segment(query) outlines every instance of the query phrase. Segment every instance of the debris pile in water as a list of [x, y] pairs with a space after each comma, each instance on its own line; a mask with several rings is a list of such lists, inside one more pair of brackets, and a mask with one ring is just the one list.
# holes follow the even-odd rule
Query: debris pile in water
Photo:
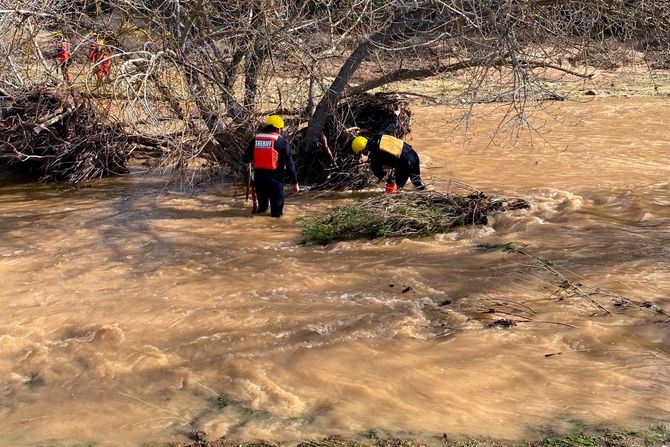
[[[407, 103], [395, 94], [384, 93], [370, 94], [365, 93], [345, 98], [339, 103], [335, 114], [329, 117], [324, 130], [325, 142], [323, 138], [316, 142], [308, 152], [299, 153], [296, 160], [299, 179], [304, 183], [316, 185], [312, 189], [329, 190], [359, 190], [369, 185], [371, 180], [370, 169], [364, 164], [360, 164], [358, 157], [353, 154], [350, 145], [353, 138], [358, 135], [370, 137], [384, 130], [393, 120], [395, 110], [399, 110], [398, 121], [394, 136], [401, 139], [411, 131], [411, 121], [412, 113]], [[292, 143], [296, 148], [301, 148], [304, 137], [304, 129], [293, 136]]]
[[214, 164], [227, 168], [227, 174], [237, 182], [242, 182], [246, 171], [242, 162], [242, 157], [249, 142], [261, 129], [255, 122], [246, 122], [236, 125], [231, 124], [225, 127], [216, 134], [213, 142], [205, 146], [206, 149], [201, 153], [201, 156]]
[[126, 164], [130, 151], [128, 138], [120, 124], [103, 124], [97, 115], [91, 100], [78, 93], [74, 88], [53, 87], [46, 85], [36, 85], [11, 95], [0, 97], [0, 167], [8, 167], [24, 171], [29, 175], [44, 180], [61, 180], [71, 183], [78, 183], [89, 179], [127, 172]]
[[411, 191], [392, 195], [382, 194], [367, 200], [334, 208], [324, 217], [307, 216], [300, 219], [304, 224], [302, 244], [313, 243], [324, 245], [337, 241], [364, 238], [425, 236], [445, 232], [454, 226], [486, 224], [488, 214], [528, 208], [529, 204], [526, 200], [518, 198], [512, 199], [492, 198], [479, 191], [466, 195], [445, 194], [431, 191]]
[[345, 98], [338, 106], [336, 115], [330, 120], [326, 128], [326, 133], [336, 135], [341, 131], [349, 128], [356, 127], [360, 129], [359, 135], [371, 136], [380, 131], [390, 123], [395, 110], [399, 110], [398, 123], [394, 136], [402, 138], [411, 132], [411, 120], [412, 114], [406, 101], [400, 99], [396, 93], [384, 93], [370, 94], [365, 93]]

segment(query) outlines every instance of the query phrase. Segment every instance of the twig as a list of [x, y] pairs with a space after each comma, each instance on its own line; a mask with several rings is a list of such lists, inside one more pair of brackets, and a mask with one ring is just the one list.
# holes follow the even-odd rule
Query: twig
[[612, 315], [612, 313], [576, 285], [550, 265], [538, 258], [529, 254], [521, 249], [514, 249], [514, 252], [524, 255], [533, 261], [534, 265], [548, 271], [564, 281], [569, 285], [571, 289], [578, 293], [579, 296], [588, 300], [597, 308], [603, 311], [608, 315]]
[[15, 14], [24, 16], [28, 17], [33, 16], [45, 18], [56, 19], [62, 19], [58, 16], [53, 14], [43, 12], [33, 11], [18, 9], [3, 9], [5, 10], [0, 10], [0, 14]]
[[69, 116], [73, 114], [73, 109], [69, 108], [64, 111], [53, 116], [42, 122], [37, 123], [33, 129], [33, 133], [38, 134], [44, 130], [48, 130], [48, 127], [57, 122], [60, 121]]
[[119, 392], [119, 394], [136, 400], [146, 405], [159, 410], [164, 411], [171, 414], [175, 416], [175, 418], [183, 422], [183, 425], [188, 426], [191, 431], [195, 431], [194, 429], [187, 420], [177, 413], [171, 410], [164, 408], [158, 406], [143, 400], [137, 397], [123, 392]]

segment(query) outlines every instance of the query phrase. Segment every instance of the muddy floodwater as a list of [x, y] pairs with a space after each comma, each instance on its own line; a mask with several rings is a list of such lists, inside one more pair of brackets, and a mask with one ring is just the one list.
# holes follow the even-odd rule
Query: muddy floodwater
[[[443, 124], [456, 113], [444, 107], [416, 107], [411, 142], [420, 153], [424, 178], [438, 190], [457, 188], [452, 178], [493, 194], [527, 198], [532, 208], [492, 217], [488, 226], [464, 228], [430, 238], [340, 242], [326, 247], [297, 245], [301, 226], [293, 220], [368, 194], [306, 192], [288, 198], [284, 218], [251, 217], [240, 188], [218, 184], [190, 193], [166, 191], [163, 180], [139, 175], [102, 181], [73, 192], [51, 186], [4, 182], [0, 195], [0, 446], [93, 442], [103, 446], [138, 446], [144, 442], [185, 440], [192, 429], [207, 432], [209, 436], [289, 441], [335, 434], [358, 436], [366, 432], [427, 439], [440, 434], [534, 439], [547, 428], [566, 431], [582, 427], [638, 427], [670, 422], [670, 153], [670, 100], [598, 98], [591, 102], [550, 103], [560, 122], [547, 122], [544, 137], [512, 147], [487, 144], [502, 113], [491, 106], [479, 106], [469, 142]], [[521, 251], [500, 250], [510, 243]]]

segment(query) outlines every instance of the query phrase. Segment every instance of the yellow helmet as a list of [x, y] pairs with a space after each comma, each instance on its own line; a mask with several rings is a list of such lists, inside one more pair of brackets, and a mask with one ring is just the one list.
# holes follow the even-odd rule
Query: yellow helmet
[[278, 115], [272, 115], [267, 118], [266, 124], [274, 127], [278, 129], [281, 129], [285, 127], [285, 125], [283, 119]]
[[358, 153], [364, 149], [366, 147], [368, 140], [367, 138], [360, 136], [356, 136], [358, 137], [355, 137], [352, 143], [352, 149], [354, 153]]

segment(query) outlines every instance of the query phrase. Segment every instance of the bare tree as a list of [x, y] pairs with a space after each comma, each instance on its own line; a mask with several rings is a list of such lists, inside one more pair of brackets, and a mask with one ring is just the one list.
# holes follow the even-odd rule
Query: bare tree
[[[467, 90], [461, 93], [471, 104], [476, 102], [481, 84], [495, 77], [500, 80], [498, 98], [510, 103], [510, 112], [521, 125], [530, 126], [525, 111], [527, 102], [557, 96], [547, 89], [543, 76], [549, 69], [580, 77], [591, 77], [593, 67], [612, 59], [608, 42], [644, 44], [638, 50], [661, 53], [667, 60], [670, 1], [664, 0], [652, 2], [632, 1], [528, 0], [524, 1], [500, 0], [454, 0], [450, 1], [388, 2], [375, 11], [377, 27], [358, 35], [357, 43], [321, 100], [310, 122], [303, 149], [308, 149], [318, 137], [328, 116], [343, 94], [363, 92], [399, 80], [415, 79], [467, 70], [470, 80]], [[372, 56], [383, 58], [385, 72], [377, 78], [367, 79], [356, 86], [349, 85], [362, 63]], [[403, 62], [410, 60], [413, 68], [404, 68]]]
[[[122, 101], [127, 124], [146, 132], [148, 124], [155, 135], [170, 141], [168, 154], [172, 162], [183, 165], [200, 156], [236, 168], [244, 138], [254, 131], [258, 115], [270, 108], [294, 112], [310, 119], [303, 150], [309, 150], [342, 97], [378, 88], [395, 81], [459, 74], [467, 81], [458, 98], [471, 105], [483, 100], [482, 91], [508, 105], [508, 121], [522, 127], [533, 128], [526, 112], [528, 105], [556, 95], [546, 83], [549, 72], [588, 78], [596, 67], [620, 64], [627, 55], [641, 53], [651, 69], [669, 64], [670, 0], [386, 0], [206, 0], [0, 0], [0, 87], [6, 93], [29, 84], [63, 82], [52, 56], [53, 42], [63, 38], [71, 42], [76, 86], [85, 86], [90, 96]], [[106, 38], [113, 66], [110, 81], [102, 83], [89, 82], [92, 66], [85, 60], [86, 47], [98, 37]]]

